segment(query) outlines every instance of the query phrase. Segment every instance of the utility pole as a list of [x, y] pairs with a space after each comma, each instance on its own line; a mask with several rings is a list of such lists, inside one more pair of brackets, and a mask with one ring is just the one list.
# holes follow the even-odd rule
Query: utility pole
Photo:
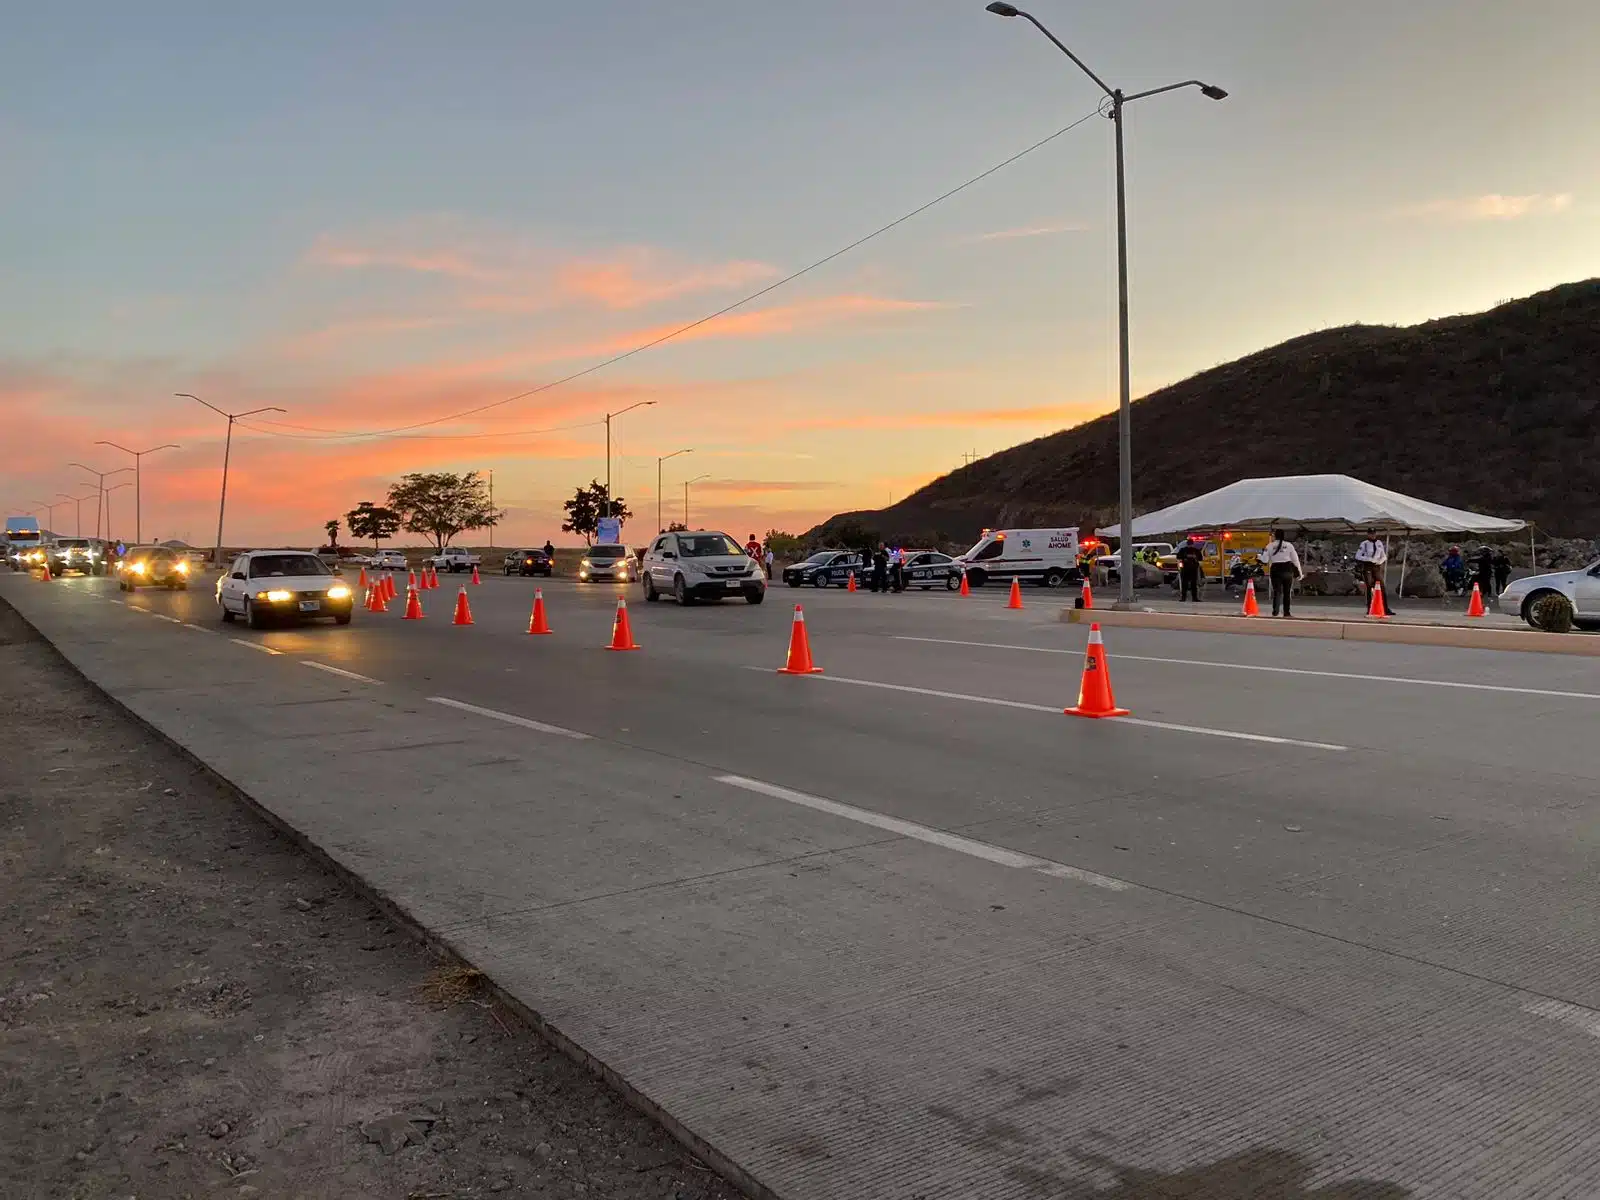
[[142, 543], [142, 475], [141, 464], [143, 456], [160, 450], [182, 448], [176, 444], [166, 444], [140, 451], [134, 451], [111, 441], [98, 441], [94, 444], [109, 446], [130, 454], [136, 459], [134, 469], [136, 477], [134, 483], [136, 491], [136, 544]]
[[84, 464], [74, 461], [66, 465], [81, 469], [97, 477], [97, 498], [95, 522], [95, 538], [101, 538], [101, 509], [104, 503], [105, 493], [105, 479], [109, 476], [134, 470], [130, 467], [118, 468], [108, 472], [100, 472]]
[[689, 489], [691, 484], [711, 477], [707, 474], [703, 474], [684, 482], [684, 524], [686, 531], [690, 526], [689, 516]]
[[179, 397], [193, 399], [227, 419], [227, 429], [222, 477], [218, 524], [213, 559], [214, 565], [220, 567], [228, 473], [231, 454], [231, 435], [234, 424], [239, 419], [265, 412], [283, 413], [287, 410], [274, 406], [268, 406], [236, 414], [228, 413], [192, 394], [176, 393]]
[[658, 511], [658, 533], [665, 532], [663, 520], [662, 491], [663, 486], [662, 479], [662, 464], [668, 459], [693, 452], [693, 448], [687, 448], [678, 450], [663, 456], [658, 456], [658, 484], [657, 489]]
[[598, 515], [604, 517], [614, 516], [614, 499], [612, 491], [611, 464], [611, 422], [613, 418], [642, 407], [655, 405], [657, 401], [641, 401], [614, 413], [606, 413], [604, 418], [606, 434], [605, 469], [606, 479], [606, 496], [605, 511]]

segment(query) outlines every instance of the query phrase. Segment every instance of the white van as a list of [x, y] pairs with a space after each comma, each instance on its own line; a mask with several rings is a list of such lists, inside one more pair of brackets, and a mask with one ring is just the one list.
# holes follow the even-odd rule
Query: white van
[[1079, 551], [1078, 533], [1075, 529], [988, 530], [970, 550], [955, 560], [964, 568], [970, 587], [980, 587], [990, 581], [1009, 583], [1012, 579], [1054, 588], [1081, 581], [1081, 575], [1077, 559]]

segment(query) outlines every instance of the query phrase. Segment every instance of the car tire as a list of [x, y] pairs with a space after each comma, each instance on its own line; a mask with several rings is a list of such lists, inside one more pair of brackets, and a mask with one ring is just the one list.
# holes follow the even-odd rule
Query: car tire
[[244, 613], [246, 621], [251, 629], [258, 630], [266, 628], [267, 624], [267, 614], [257, 609], [251, 601], [246, 599]]
[[814, 587], [821, 588], [825, 588], [829, 586], [831, 582], [831, 577], [828, 571], [818, 571], [813, 577], [811, 582]]
[[801, 582], [797, 579], [789, 579], [784, 581], [789, 588], [797, 588], [801, 586]]
[[958, 591], [960, 587], [960, 575], [953, 573], [946, 577], [945, 587], [950, 591]]
[[755, 605], [759, 605], [764, 601], [765, 595], [765, 588], [753, 591], [746, 591], [745, 598], [748, 604]]
[[653, 580], [649, 574], [645, 574], [642, 579], [642, 587], [644, 598], [647, 602], [658, 602], [660, 598], [660, 594], [654, 585]]
[[1532, 609], [1540, 601], [1549, 596], [1562, 595], [1558, 590], [1545, 588], [1535, 592], [1526, 597], [1521, 606], [1520, 614], [1525, 623], [1532, 628], [1539, 628], [1535, 625], [1532, 615]]
[[1066, 582], [1068, 577], [1067, 572], [1059, 568], [1051, 568], [1045, 572], [1042, 583], [1045, 588], [1061, 588]]
[[224, 624], [233, 624], [237, 616], [231, 610], [226, 607], [226, 604], [219, 601], [219, 605], [221, 612], [221, 619]]
[[967, 571], [967, 577], [970, 588], [980, 588], [984, 586], [987, 578], [986, 572], [980, 569]]
[[334, 618], [336, 625], [342, 626], [346, 626], [350, 624], [352, 620], [352, 613], [343, 613], [341, 614], [336, 614]]
[[686, 607], [692, 605], [695, 601], [690, 595], [684, 578], [681, 574], [674, 577], [674, 597], [680, 605]]

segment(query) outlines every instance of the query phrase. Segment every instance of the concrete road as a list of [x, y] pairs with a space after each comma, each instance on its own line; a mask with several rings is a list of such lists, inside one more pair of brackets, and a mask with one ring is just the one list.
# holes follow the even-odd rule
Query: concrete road
[[[534, 581], [490, 577], [469, 592], [476, 625], [449, 626], [456, 579], [428, 595], [424, 622], [358, 613], [354, 624], [255, 632], [219, 623], [208, 591], [119, 595], [107, 581], [0, 579], [4, 595], [110, 691], [388, 891], [686, 1126], [782, 1197], [958, 1197], [1113, 1196], [1592, 1196], [1600, 1193], [1600, 1125], [1589, 1103], [1600, 1066], [1600, 989], [1594, 920], [1600, 841], [1590, 730], [1600, 709], [1600, 675], [1589, 662], [1530, 655], [1114, 630], [1111, 675], [1133, 720], [1086, 723], [1059, 715], [1076, 694], [1084, 630], [1057, 622], [1062, 596], [1030, 590], [1020, 614], [997, 591], [880, 596], [775, 587], [763, 607], [647, 605], [628, 592], [639, 654], [606, 652], [617, 590], [542, 579], [555, 637], [525, 635]], [[778, 676], [796, 599], [803, 601], [821, 677]]]

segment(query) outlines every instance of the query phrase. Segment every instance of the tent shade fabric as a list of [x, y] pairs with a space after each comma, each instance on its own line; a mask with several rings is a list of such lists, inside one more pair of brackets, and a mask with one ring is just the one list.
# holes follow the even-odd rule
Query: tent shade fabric
[[[1442, 506], [1372, 485], [1348, 476], [1331, 474], [1245, 479], [1184, 502], [1134, 519], [1134, 539], [1160, 535], [1229, 530], [1267, 530], [1279, 525], [1287, 531], [1356, 535], [1372, 528], [1387, 536], [1399, 534], [1477, 534], [1510, 533], [1526, 528], [1526, 521], [1494, 517]], [[1098, 529], [1102, 536], [1121, 537], [1120, 524]]]

